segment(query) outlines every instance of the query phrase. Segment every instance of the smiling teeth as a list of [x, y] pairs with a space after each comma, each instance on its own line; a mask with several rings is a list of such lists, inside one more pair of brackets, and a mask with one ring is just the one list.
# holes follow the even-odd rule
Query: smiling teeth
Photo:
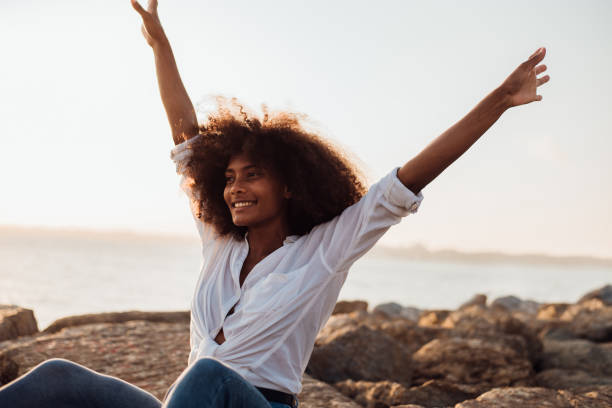
[[254, 202], [236, 202], [235, 204], [234, 202], [234, 207], [237, 207], [235, 208], [250, 206], [254, 204]]

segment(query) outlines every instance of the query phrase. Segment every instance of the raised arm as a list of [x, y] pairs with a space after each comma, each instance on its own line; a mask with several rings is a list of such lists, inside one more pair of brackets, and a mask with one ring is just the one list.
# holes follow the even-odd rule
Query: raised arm
[[161, 97], [171, 128], [174, 143], [178, 144], [196, 135], [198, 131], [197, 117], [193, 106], [181, 80], [172, 50], [161, 24], [157, 11], [157, 0], [150, 0], [146, 10], [135, 0], [131, 0], [132, 7], [141, 15], [143, 22], [141, 29], [146, 41], [152, 48], [154, 53], [157, 77]]
[[507, 109], [516, 106], [542, 100], [542, 96], [536, 94], [536, 88], [550, 80], [549, 75], [539, 78], [535, 76], [547, 70], [545, 65], [536, 66], [544, 57], [546, 52], [545, 48], [540, 48], [527, 60], [518, 66], [512, 74], [497, 88], [489, 94], [463, 118], [435, 139], [417, 155], [405, 164], [398, 172], [398, 177], [406, 187], [416, 194], [424, 187], [432, 181], [445, 169], [457, 159], [489, 129]]

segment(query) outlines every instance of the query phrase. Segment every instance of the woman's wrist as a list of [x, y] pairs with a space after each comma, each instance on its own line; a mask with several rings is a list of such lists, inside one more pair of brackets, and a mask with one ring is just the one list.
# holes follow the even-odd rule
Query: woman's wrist
[[152, 46], [153, 51], [156, 53], [161, 52], [159, 53], [171, 51], [171, 49], [169, 41], [165, 35], [160, 39], [155, 41]]
[[494, 97], [498, 104], [502, 107], [503, 111], [505, 111], [512, 107], [511, 99], [510, 94], [503, 84], [498, 87], [491, 93]]

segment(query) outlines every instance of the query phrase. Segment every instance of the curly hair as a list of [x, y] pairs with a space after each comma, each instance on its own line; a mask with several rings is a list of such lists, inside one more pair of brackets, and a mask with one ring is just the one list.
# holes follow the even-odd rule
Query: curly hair
[[230, 211], [223, 197], [225, 185], [225, 171], [232, 155], [243, 153], [259, 165], [269, 169], [281, 179], [291, 193], [288, 205], [288, 222], [290, 235], [304, 235], [317, 225], [331, 220], [349, 206], [357, 202], [366, 192], [361, 175], [340, 150], [314, 133], [306, 130], [301, 123], [306, 115], [287, 112], [269, 112], [266, 106], [262, 104], [263, 121], [250, 113], [234, 98], [230, 100], [217, 96], [217, 110], [209, 114], [207, 122], [199, 125], [199, 136], [189, 145], [192, 153], [184, 171], [193, 193], [196, 216], [204, 222], [212, 224], [217, 233], [222, 236], [229, 235], [236, 239], [243, 239], [248, 228], [233, 223]]

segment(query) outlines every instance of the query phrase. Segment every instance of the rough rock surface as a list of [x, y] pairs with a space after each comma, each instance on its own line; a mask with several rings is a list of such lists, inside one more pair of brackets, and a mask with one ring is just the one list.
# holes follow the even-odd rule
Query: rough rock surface
[[515, 408], [519, 407], [524, 408], [573, 408], [577, 407], [594, 408], [609, 408], [612, 403], [612, 399], [608, 396], [595, 393], [575, 394], [571, 392], [563, 390], [553, 390], [544, 388], [530, 387], [517, 387], [513, 388], [508, 387], [504, 388], [497, 388], [483, 394], [474, 400], [466, 401], [456, 405], [455, 408]]
[[584, 295], [577, 303], [582, 303], [589, 300], [594, 299], [598, 299], [602, 301], [605, 305], [612, 306], [612, 285], [608, 284], [601, 288], [592, 291]]
[[131, 321], [140, 320], [154, 322], [164, 322], [169, 323], [178, 322], [189, 323], [190, 319], [190, 311], [164, 312], [153, 312], [131, 311], [125, 312], [116, 312], [71, 316], [59, 319], [55, 321], [44, 330], [43, 333], [54, 333], [64, 328], [97, 323], [121, 323]]
[[370, 408], [387, 407], [399, 405], [417, 405], [429, 408], [429, 407], [452, 406], [456, 403], [476, 397], [478, 394], [461, 386], [443, 381], [431, 380], [419, 386], [407, 388], [400, 384], [388, 381], [374, 382], [346, 380], [333, 385], [345, 395], [353, 399], [362, 406]]
[[357, 311], [367, 311], [368, 307], [368, 303], [364, 301], [341, 301], [337, 302], [332, 313], [332, 315], [349, 313]]
[[441, 379], [454, 383], [467, 384], [477, 384], [491, 388], [495, 387], [515, 385], [528, 383], [533, 374], [532, 366], [527, 358], [501, 342], [486, 341], [478, 338], [465, 339], [461, 338], [434, 339], [416, 352], [413, 356], [416, 371], [418, 376], [426, 378]]
[[12, 305], [0, 305], [0, 341], [14, 339], [21, 336], [34, 334], [38, 332], [38, 326], [32, 310]]
[[553, 368], [542, 371], [537, 374], [535, 378], [535, 385], [548, 388], [557, 389], [564, 389], [571, 390], [587, 386], [602, 385], [607, 385], [612, 386], [612, 376], [598, 376], [582, 370]]
[[409, 385], [412, 374], [412, 365], [410, 355], [406, 348], [384, 333], [373, 330], [364, 325], [342, 327], [328, 336], [317, 338], [314, 349], [307, 368], [307, 372], [316, 378], [328, 382], [335, 382], [347, 379], [377, 381], [388, 379]]
[[542, 351], [542, 344], [535, 330], [506, 312], [496, 309], [490, 309], [477, 306], [473, 306], [450, 313], [441, 325], [441, 327], [450, 329], [464, 337], [471, 338], [492, 337], [490, 338], [504, 339], [508, 345], [514, 348], [518, 353], [522, 353], [523, 344], [521, 340], [516, 339], [517, 336], [523, 340], [529, 358], [532, 363], [536, 363], [539, 359]]
[[612, 376], [612, 343], [602, 344], [593, 343], [587, 340], [578, 339], [565, 341], [544, 340], [544, 357], [540, 365], [540, 369], [543, 370], [555, 368], [585, 371], [594, 376]]
[[560, 317], [561, 321], [568, 321], [568, 328], [576, 337], [586, 339], [597, 342], [612, 342], [612, 306], [608, 306], [599, 299], [594, 298], [572, 306], [567, 308]]

